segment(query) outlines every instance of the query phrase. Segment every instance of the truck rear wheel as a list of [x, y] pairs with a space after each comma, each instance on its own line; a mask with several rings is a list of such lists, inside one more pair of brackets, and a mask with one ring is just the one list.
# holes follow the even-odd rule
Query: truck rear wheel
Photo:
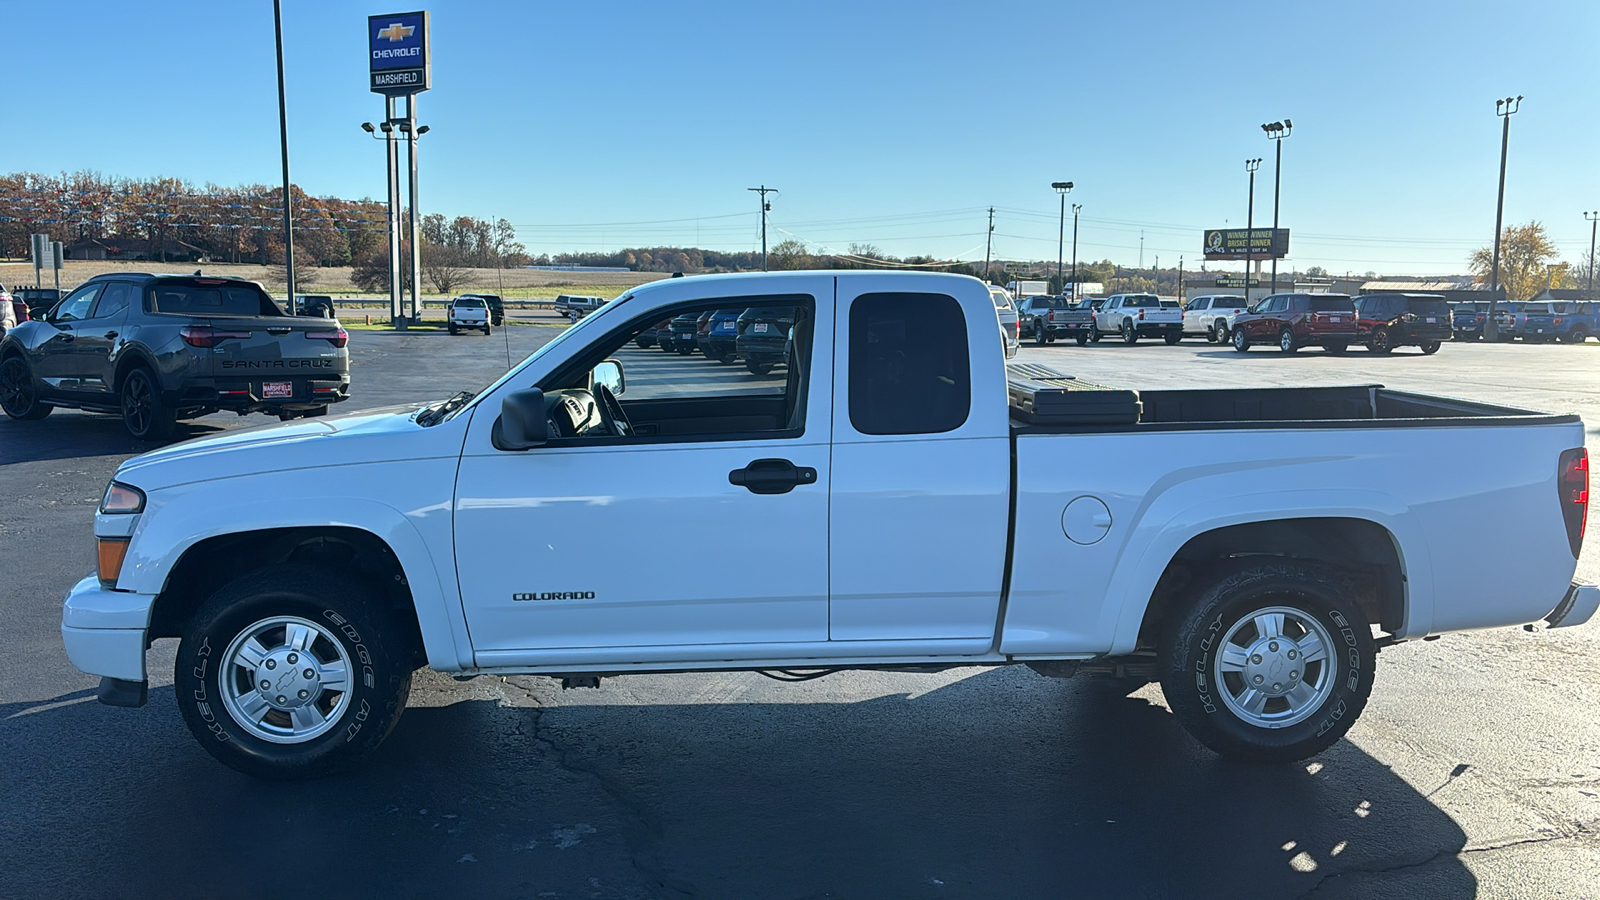
[[121, 414], [124, 424], [130, 435], [139, 440], [162, 441], [170, 437], [176, 424], [176, 414], [164, 399], [154, 375], [147, 369], [141, 366], [133, 369], [124, 376], [119, 392]]
[[1081, 347], [1087, 345], [1089, 340], [1089, 336], [1086, 332], [1080, 331], [1076, 334], [1075, 338], [1077, 345]]
[[1131, 319], [1123, 321], [1121, 329], [1122, 338], [1125, 345], [1131, 346], [1136, 344], [1139, 338], [1137, 331]]
[[1041, 321], [1035, 319], [1033, 331], [1033, 336], [1037, 346], [1044, 346], [1048, 343], [1048, 339], [1044, 325]]
[[305, 565], [291, 565], [249, 574], [224, 586], [205, 602], [185, 628], [175, 663], [175, 694], [185, 722], [207, 752], [233, 769], [258, 778], [286, 780], [320, 777], [356, 763], [383, 742], [400, 717], [409, 694], [413, 658], [401, 633], [368, 583], [335, 570]]
[[1273, 562], [1238, 569], [1220, 578], [1202, 592], [1192, 608], [1168, 621], [1160, 648], [1163, 693], [1177, 720], [1200, 742], [1226, 757], [1265, 762], [1284, 762], [1304, 759], [1329, 747], [1347, 732], [1366, 705], [1375, 672], [1375, 649], [1369, 626], [1343, 578], [1331, 570], [1308, 564]]

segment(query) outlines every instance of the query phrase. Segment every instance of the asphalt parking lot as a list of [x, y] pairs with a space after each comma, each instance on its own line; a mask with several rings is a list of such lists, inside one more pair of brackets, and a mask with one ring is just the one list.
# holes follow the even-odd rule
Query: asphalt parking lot
[[[259, 783], [217, 765], [187, 734], [171, 697], [171, 640], [157, 643], [148, 707], [117, 711], [94, 702], [95, 679], [71, 669], [58, 636], [61, 595], [94, 564], [89, 524], [101, 490], [118, 463], [143, 449], [110, 418], [62, 410], [41, 422], [0, 425], [0, 897], [490, 896], [632, 898], [1140, 897], [1590, 897], [1600, 893], [1599, 624], [1550, 633], [1501, 630], [1406, 644], [1382, 652], [1372, 701], [1348, 738], [1308, 764], [1263, 767], [1223, 763], [1179, 730], [1153, 685], [1124, 696], [1106, 681], [1044, 679], [1023, 668], [967, 669], [935, 675], [850, 673], [784, 686], [754, 674], [615, 677], [596, 690], [565, 690], [545, 679], [418, 675], [408, 712], [370, 767], [348, 776], [306, 784]], [[1584, 415], [1592, 435], [1600, 425], [1600, 346], [1446, 345], [1437, 356], [1248, 352], [1188, 340], [1176, 348], [1156, 342], [1025, 348], [1020, 355], [1100, 383], [1149, 388], [1371, 383]], [[353, 396], [343, 410], [381, 406], [479, 389], [558, 330], [515, 326], [489, 336], [353, 331]], [[179, 429], [185, 438], [272, 420], [215, 414]], [[1577, 576], [1600, 582], [1600, 541], [1590, 539]], [[1487, 523], [1481, 545], [1457, 548], [1463, 559], [1494, 552], [1496, 523]], [[702, 374], [717, 363], [657, 355]]]

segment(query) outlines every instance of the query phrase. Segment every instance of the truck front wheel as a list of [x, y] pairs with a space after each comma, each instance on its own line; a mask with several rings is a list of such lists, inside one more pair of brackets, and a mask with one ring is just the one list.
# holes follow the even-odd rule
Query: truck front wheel
[[204, 603], [184, 630], [175, 665], [175, 693], [185, 722], [207, 752], [219, 761], [247, 775], [274, 780], [313, 779], [352, 765], [379, 746], [396, 724], [409, 696], [413, 656], [403, 635], [368, 583], [335, 570], [299, 564], [247, 574], [223, 587]]
[[1261, 762], [1284, 762], [1305, 759], [1329, 747], [1345, 734], [1363, 710], [1371, 690], [1375, 669], [1375, 648], [1368, 623], [1339, 574], [1315, 565], [1275, 562], [1234, 570], [1203, 591], [1193, 607], [1168, 621], [1160, 649], [1163, 693], [1176, 718], [1196, 739], [1223, 756]]

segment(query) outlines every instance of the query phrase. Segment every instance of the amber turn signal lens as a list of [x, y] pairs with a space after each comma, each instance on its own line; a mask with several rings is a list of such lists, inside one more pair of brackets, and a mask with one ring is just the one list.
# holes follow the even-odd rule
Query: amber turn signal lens
[[110, 587], [116, 583], [129, 545], [129, 538], [111, 538], [99, 537], [97, 541], [98, 570], [100, 582]]

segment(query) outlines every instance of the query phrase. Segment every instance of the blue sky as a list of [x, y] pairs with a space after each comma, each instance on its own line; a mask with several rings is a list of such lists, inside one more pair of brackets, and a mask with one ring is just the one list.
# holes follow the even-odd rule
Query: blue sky
[[[1288, 116], [1296, 125], [1284, 148], [1282, 224], [1293, 231], [1289, 267], [1413, 274], [1464, 272], [1466, 255], [1492, 237], [1500, 129], [1494, 98], [1526, 95], [1512, 128], [1505, 221], [1543, 220], [1568, 260], [1588, 249], [1583, 210], [1600, 209], [1594, 50], [1600, 35], [1600, 3], [1223, 2], [1219, 3], [568, 3], [432, 1], [433, 90], [422, 96], [422, 211], [509, 218], [534, 253], [676, 243], [737, 250], [760, 247], [754, 185], [773, 185], [773, 241], [792, 235], [828, 248], [871, 242], [888, 252], [982, 259], [986, 207], [997, 206], [997, 257], [1054, 258], [1058, 179], [1077, 183], [1069, 201], [1083, 204], [1078, 256], [1136, 264], [1142, 230], [1145, 263], [1198, 265], [1202, 228], [1245, 224], [1247, 157], [1267, 157], [1256, 179], [1256, 224], [1271, 224], [1272, 148], [1259, 125]], [[108, 175], [171, 175], [202, 183], [274, 183], [279, 172], [271, 0], [79, 2], [67, 20], [53, 4], [15, 3], [8, 8], [4, 58], [14, 86], [0, 170], [96, 170]], [[293, 180], [312, 194], [383, 197], [382, 149], [357, 127], [382, 115], [382, 98], [366, 91], [365, 16], [417, 7], [283, 0]], [[16, 78], [30, 72], [48, 79], [36, 88]]]

